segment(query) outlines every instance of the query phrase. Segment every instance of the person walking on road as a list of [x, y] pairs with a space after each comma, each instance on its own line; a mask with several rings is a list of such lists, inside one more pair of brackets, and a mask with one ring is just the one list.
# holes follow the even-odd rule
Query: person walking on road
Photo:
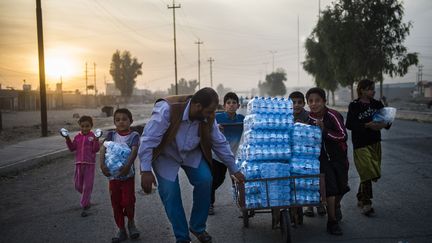
[[347, 135], [343, 120], [343, 116], [335, 110], [327, 108], [325, 104], [326, 100], [325, 91], [320, 88], [311, 88], [306, 92], [306, 97], [310, 110], [310, 123], [320, 127], [322, 131], [322, 141], [321, 152], [319, 157], [320, 163], [320, 171], [325, 174], [325, 183], [328, 219], [327, 226], [327, 232], [334, 235], [342, 235], [343, 233], [338, 222], [342, 219], [341, 206], [341, 202], [343, 195], [347, 193], [350, 189], [348, 185], [348, 162], [347, 151], [348, 147], [346, 143]]
[[72, 141], [69, 136], [65, 136], [67, 146], [71, 152], [75, 152], [75, 169], [74, 180], [75, 188], [81, 195], [80, 204], [82, 208], [81, 216], [84, 217], [88, 216], [87, 211], [90, 207], [91, 196], [94, 182], [96, 155], [100, 148], [99, 140], [91, 130], [93, 126], [93, 119], [89, 116], [81, 116], [78, 121], [80, 128], [80, 132], [76, 135]]
[[[240, 106], [238, 95], [233, 92], [228, 92], [224, 97], [224, 112], [218, 113], [216, 115], [216, 120], [218, 124], [222, 123], [227, 124], [243, 123], [245, 117], [241, 114], [236, 113]], [[212, 186], [211, 198], [211, 202], [208, 214], [211, 215], [215, 215], [214, 209], [215, 197], [216, 191], [224, 182], [227, 169], [226, 165], [220, 162], [220, 159], [215, 155], [213, 159], [213, 166], [212, 175], [213, 179]], [[235, 143], [232, 138], [230, 141], [230, 136], [227, 135], [225, 136], [230, 144], [231, 151], [235, 154], [237, 150], [239, 142]], [[238, 133], [241, 134], [244, 126], [238, 127]]]
[[[244, 176], [236, 166], [234, 156], [227, 141], [219, 129], [215, 117], [215, 112], [219, 99], [217, 94], [212, 88], [203, 88], [191, 96], [171, 96], [156, 101], [150, 120], [146, 125], [141, 138], [141, 144], [138, 152], [141, 165], [141, 184], [144, 191], [149, 194], [152, 190], [152, 185], [156, 183], [152, 168], [157, 178], [159, 194], [170, 222], [172, 226], [177, 243], [190, 242], [189, 231], [198, 238], [199, 242], [208, 243], [212, 242], [212, 238], [206, 230], [206, 224], [210, 202], [210, 197], [212, 185], [212, 177], [211, 173], [212, 163], [212, 149], [228, 168], [229, 172], [240, 182], [244, 182]], [[193, 192], [193, 203], [191, 215], [188, 226], [181, 198], [178, 174], [180, 167], [184, 170], [190, 182], [194, 187]]]
[[391, 125], [383, 122], [373, 122], [373, 115], [384, 106], [380, 101], [374, 99], [375, 91], [375, 85], [373, 81], [365, 79], [359, 82], [357, 87], [358, 99], [352, 101], [349, 105], [346, 124], [347, 129], [352, 130], [352, 142], [354, 150], [354, 162], [358, 173], [360, 177], [360, 183], [357, 194], [358, 206], [362, 209], [362, 213], [367, 216], [371, 216], [375, 214], [371, 199], [373, 198], [372, 187], [372, 182], [376, 182], [381, 176], [381, 135], [380, 130], [384, 128], [389, 129]]
[[127, 109], [121, 108], [114, 111], [114, 122], [116, 129], [115, 131], [110, 131], [106, 136], [105, 141], [112, 141], [118, 143], [127, 144], [131, 150], [131, 152], [126, 161], [124, 166], [121, 167], [119, 175], [111, 175], [105, 162], [105, 146], [102, 146], [100, 157], [100, 166], [102, 171], [105, 176], [109, 177], [109, 185], [110, 197], [115, 221], [119, 230], [116, 236], [112, 238], [112, 242], [114, 243], [126, 240], [127, 236], [125, 225], [125, 215], [128, 219], [128, 225], [129, 237], [132, 239], [136, 239], [139, 237], [140, 233], [136, 227], [134, 219], [135, 211], [135, 175], [134, 162], [136, 158], [139, 144], [139, 132], [131, 131], [130, 126], [133, 122], [132, 113]]

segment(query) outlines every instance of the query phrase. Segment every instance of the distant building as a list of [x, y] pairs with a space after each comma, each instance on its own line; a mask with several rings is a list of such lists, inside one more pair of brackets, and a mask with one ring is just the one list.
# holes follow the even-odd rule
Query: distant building
[[[106, 91], [106, 95], [115, 96], [120, 96], [121, 94], [120, 90], [116, 88], [114, 83], [106, 83], [106, 88], [105, 86]], [[148, 96], [152, 94], [151, 90], [134, 88], [132, 95], [135, 96]]]
[[[383, 86], [383, 96], [384, 96], [389, 100], [394, 99], [407, 100], [413, 97], [412, 96], [413, 92], [416, 88], [416, 84], [413, 82], [407, 82], [405, 83], [387, 83], [389, 84], [384, 83]], [[379, 97], [380, 89], [379, 83], [378, 82], [375, 86], [376, 94], [377, 92], [377, 97]]]
[[432, 98], [432, 81], [428, 81], [424, 80], [417, 83], [417, 92], [418, 96], [426, 98]]
[[121, 94], [120, 90], [116, 88], [114, 83], [106, 83], [105, 86], [105, 94], [111, 96], [120, 96]]

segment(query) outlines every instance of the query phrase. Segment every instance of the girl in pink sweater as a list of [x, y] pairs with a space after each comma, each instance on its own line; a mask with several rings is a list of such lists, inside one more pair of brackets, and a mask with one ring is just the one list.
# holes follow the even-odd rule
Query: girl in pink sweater
[[82, 116], [78, 121], [81, 131], [76, 135], [72, 142], [69, 136], [65, 137], [67, 146], [71, 152], [75, 151], [75, 176], [74, 174], [75, 189], [82, 195], [81, 197], [80, 204], [83, 210], [81, 214], [82, 218], [88, 216], [87, 210], [90, 208], [90, 200], [93, 187], [95, 170], [95, 157], [100, 148], [99, 140], [91, 130], [93, 126], [93, 122], [91, 116]]

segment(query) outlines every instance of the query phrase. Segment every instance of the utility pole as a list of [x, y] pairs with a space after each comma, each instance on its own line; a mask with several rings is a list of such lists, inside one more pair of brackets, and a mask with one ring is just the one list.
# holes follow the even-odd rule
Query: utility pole
[[88, 95], [88, 76], [87, 61], [85, 64], [85, 83], [86, 81], [85, 87], [86, 95]]
[[265, 77], [268, 73], [268, 68], [267, 68], [269, 63], [267, 62], [263, 62], [265, 63], [261, 63], [265, 65]]
[[198, 39], [198, 41], [194, 43], [198, 45], [198, 88], [200, 89], [201, 80], [200, 79], [200, 45], [204, 43]]
[[210, 64], [210, 87], [213, 88], [213, 82], [212, 67], [212, 63], [215, 61], [211, 56], [208, 60], [208, 61]]
[[297, 17], [297, 42], [298, 46], [297, 51], [297, 66], [298, 79], [297, 81], [299, 87], [300, 85], [300, 58], [299, 53], [300, 47], [299, 30], [299, 14]]
[[172, 6], [167, 5], [168, 9], [173, 9], [173, 23], [174, 29], [173, 27], [174, 37], [174, 55], [175, 73], [175, 94], [178, 95], [178, 91], [177, 76], [177, 62], [176, 45], [176, 32], [175, 15], [175, 9], [177, 8], [181, 8], [181, 5], [175, 5], [175, 0], [173, 0], [173, 2]]
[[63, 87], [62, 76], [60, 76], [60, 88], [61, 102], [61, 106], [63, 110], [64, 107], [64, 102], [63, 91]]
[[48, 137], [47, 120], [47, 114], [46, 95], [45, 74], [44, 59], [44, 55], [43, 34], [42, 13], [41, 4], [41, 0], [36, 0], [36, 5], [37, 27], [38, 49], [39, 70], [40, 88], [40, 97], [41, 119], [41, 129], [42, 137]]
[[321, 10], [321, 2], [322, 1], [318, 0], [318, 20], [320, 18]]
[[419, 94], [422, 95], [423, 95], [424, 91], [423, 90], [422, 84], [421, 84], [423, 77], [422, 79], [423, 71], [423, 67], [425, 67], [421, 64], [419, 65], [418, 65], [417, 84], [419, 90]]
[[423, 66], [424, 67], [421, 63], [418, 67], [418, 82], [421, 82], [423, 78], [422, 79], [423, 72], [422, 74], [423, 70]]
[[94, 90], [95, 98], [97, 95], [96, 80], [96, 64], [94, 61]]
[[270, 50], [272, 51], [268, 51], [272, 54], [272, 72], [276, 71], [274, 69], [274, 65], [275, 53], [277, 53], [277, 51], [276, 51]]
[[107, 87], [106, 76], [104, 73], [104, 86], [105, 90], [104, 95], [106, 96], [107, 95], [106, 91]]

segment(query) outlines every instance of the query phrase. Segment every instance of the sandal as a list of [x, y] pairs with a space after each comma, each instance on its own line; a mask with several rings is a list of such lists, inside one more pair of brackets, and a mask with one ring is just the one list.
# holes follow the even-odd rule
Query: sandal
[[313, 207], [307, 207], [305, 211], [304, 210], [304, 215], [308, 217], [314, 217], [315, 215], [313, 209]]
[[209, 232], [203, 231], [202, 233], [198, 233], [191, 230], [189, 231], [202, 243], [211, 243], [212, 241], [212, 237], [207, 233]]

